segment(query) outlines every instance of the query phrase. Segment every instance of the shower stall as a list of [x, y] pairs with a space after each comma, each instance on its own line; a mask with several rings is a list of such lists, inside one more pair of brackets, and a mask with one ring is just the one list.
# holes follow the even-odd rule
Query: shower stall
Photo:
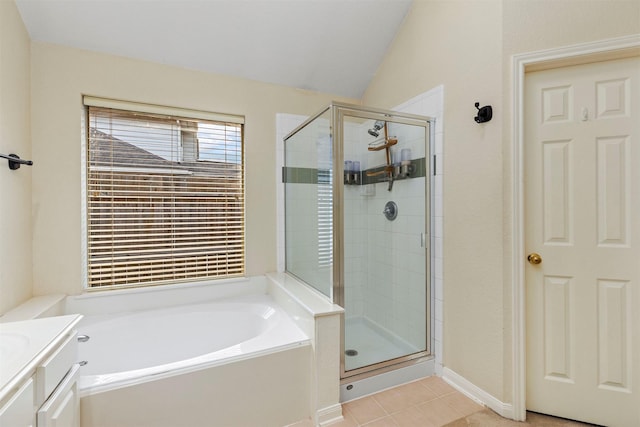
[[417, 363], [431, 356], [430, 327], [430, 158], [429, 150], [434, 124], [432, 118], [333, 102], [303, 123], [285, 137], [283, 180], [285, 187], [285, 267], [288, 273], [295, 276], [345, 309], [342, 332], [341, 381], [345, 383]]

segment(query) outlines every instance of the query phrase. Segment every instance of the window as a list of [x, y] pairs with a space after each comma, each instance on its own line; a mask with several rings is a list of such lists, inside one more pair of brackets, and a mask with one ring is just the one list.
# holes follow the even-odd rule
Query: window
[[243, 129], [242, 118], [158, 107], [85, 97], [88, 113], [87, 176], [87, 284], [89, 288], [109, 286], [135, 286], [242, 276], [244, 272], [244, 204]]
[[333, 264], [333, 205], [332, 152], [331, 137], [328, 135], [318, 137], [317, 144], [318, 153], [317, 188], [318, 239], [318, 267], [331, 267]]

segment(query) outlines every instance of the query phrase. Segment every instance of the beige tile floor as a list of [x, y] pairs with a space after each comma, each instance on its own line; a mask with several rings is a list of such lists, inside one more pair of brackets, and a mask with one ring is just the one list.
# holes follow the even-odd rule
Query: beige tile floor
[[[438, 377], [430, 377], [384, 391], [343, 404], [343, 421], [331, 425], [331, 427], [357, 427], [361, 426], [372, 427], [462, 427], [466, 426], [487, 427], [521, 427], [536, 426], [553, 427], [586, 426], [585, 424], [534, 414], [528, 414], [527, 422], [520, 423], [502, 418], [463, 395]], [[287, 427], [313, 427], [311, 420], [303, 420]]]

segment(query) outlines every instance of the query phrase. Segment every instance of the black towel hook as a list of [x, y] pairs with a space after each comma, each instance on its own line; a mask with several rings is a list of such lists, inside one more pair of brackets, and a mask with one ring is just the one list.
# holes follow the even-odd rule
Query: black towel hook
[[20, 159], [19, 155], [13, 154], [6, 155], [4, 154], [0, 154], [0, 157], [8, 160], [8, 164], [10, 169], [13, 170], [19, 169], [22, 164], [30, 166], [34, 163], [30, 160], [26, 160]]
[[490, 121], [492, 118], [492, 108], [490, 105], [484, 106], [480, 108], [479, 106], [479, 102], [475, 102], [475, 106], [478, 110], [478, 115], [473, 119], [478, 123], [482, 123]]

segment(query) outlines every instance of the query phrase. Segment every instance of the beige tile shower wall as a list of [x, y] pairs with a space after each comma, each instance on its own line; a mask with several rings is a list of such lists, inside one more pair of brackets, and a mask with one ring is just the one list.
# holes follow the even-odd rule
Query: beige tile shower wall
[[[23, 166], [17, 170], [9, 170], [7, 159], [0, 159], [0, 194], [2, 198], [0, 205], [0, 315], [30, 298], [32, 294], [32, 273], [31, 268], [32, 246], [32, 207], [31, 200], [33, 167]], [[5, 154], [15, 153], [24, 159], [32, 159], [30, 140], [30, 41], [17, 9], [13, 1], [0, 1], [0, 153]], [[36, 158], [34, 167], [39, 167], [40, 161]]]

